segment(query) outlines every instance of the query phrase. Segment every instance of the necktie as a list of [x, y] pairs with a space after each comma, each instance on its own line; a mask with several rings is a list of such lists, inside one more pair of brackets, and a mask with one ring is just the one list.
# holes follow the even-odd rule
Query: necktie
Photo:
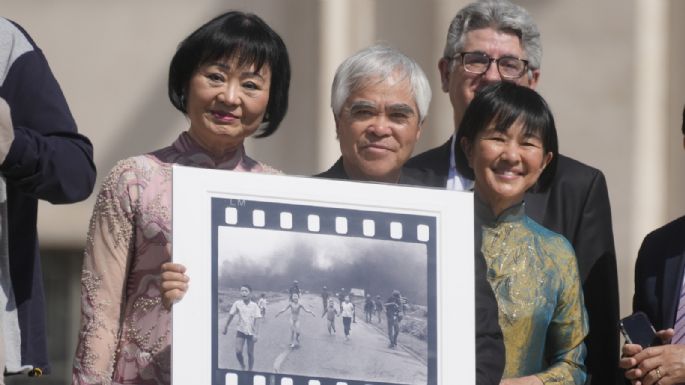
[[685, 278], [682, 285], [681, 283], [680, 297], [678, 303], [678, 307], [676, 315], [676, 320], [674, 325], [674, 329], [675, 333], [672, 339], [672, 344], [685, 344]]

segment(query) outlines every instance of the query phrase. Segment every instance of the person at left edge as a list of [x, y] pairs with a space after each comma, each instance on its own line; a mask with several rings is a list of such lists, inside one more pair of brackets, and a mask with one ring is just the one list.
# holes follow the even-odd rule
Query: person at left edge
[[[644, 312], [652, 323], [664, 345], [643, 348], [639, 345], [626, 343], [622, 349], [623, 356], [620, 362], [620, 367], [626, 370], [624, 376], [633, 384], [649, 385], [656, 384], [664, 385], [685, 383], [685, 325], [682, 320], [685, 315], [685, 236], [685, 215], [651, 232], [644, 238], [635, 263], [633, 310]], [[681, 128], [683, 136], [683, 147], [685, 147], [685, 106], [682, 113], [683, 120]]]
[[246, 156], [243, 141], [258, 132], [257, 137], [268, 136], [275, 131], [286, 113], [290, 73], [287, 50], [280, 36], [256, 15], [233, 11], [220, 15], [203, 25], [181, 42], [170, 64], [168, 92], [172, 104], [188, 118], [190, 126], [172, 145], [154, 152], [120, 161], [105, 180], [94, 207], [82, 271], [82, 318], [72, 377], [74, 384], [139, 384], [143, 383], [170, 384], [171, 314], [161, 299], [160, 277], [162, 264], [171, 260], [171, 168], [173, 163], [189, 166], [249, 172], [276, 173], [274, 169]]
[[79, 134], [67, 103], [43, 53], [26, 31], [17, 23], [0, 17], [0, 221], [1, 238], [0, 249], [0, 304], [3, 310], [0, 327], [0, 348], [4, 348], [4, 370], [0, 369], [0, 384], [4, 373], [27, 373], [33, 377], [50, 372], [47, 352], [45, 303], [37, 231], [37, 207], [39, 199], [55, 204], [73, 203], [86, 199], [92, 192], [96, 175], [91, 142], [84, 136]]

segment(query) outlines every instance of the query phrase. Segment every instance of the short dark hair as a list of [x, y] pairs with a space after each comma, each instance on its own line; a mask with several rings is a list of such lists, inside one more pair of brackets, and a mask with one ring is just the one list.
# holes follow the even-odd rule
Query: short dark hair
[[173, 106], [185, 114], [186, 110], [185, 96], [190, 79], [200, 66], [213, 61], [235, 56], [239, 66], [254, 64], [257, 71], [264, 65], [268, 66], [271, 72], [271, 83], [268, 104], [264, 120], [266, 124], [256, 137], [265, 137], [274, 133], [285, 116], [288, 105], [288, 94], [291, 71], [287, 50], [281, 37], [260, 18], [256, 15], [237, 11], [230, 11], [214, 18], [193, 32], [180, 43], [175, 54], [170, 63], [168, 85], [168, 95]]
[[542, 173], [535, 187], [536, 190], [545, 190], [550, 184], [555, 174], [558, 155], [558, 142], [556, 129], [552, 113], [544, 99], [532, 89], [509, 82], [499, 82], [487, 86], [478, 92], [467, 108], [458, 129], [455, 144], [456, 167], [462, 175], [471, 179], [476, 179], [473, 170], [469, 167], [467, 158], [461, 146], [461, 139], [465, 138], [472, 144], [478, 133], [494, 125], [497, 132], [506, 132], [516, 121], [522, 120], [525, 135], [535, 133], [541, 137], [544, 153], [553, 152], [553, 158]]
[[252, 289], [251, 286], [247, 285], [248, 284], [244, 284], [239, 287], [242, 288], [244, 287], [248, 289], [250, 293], [251, 291], [252, 293]]

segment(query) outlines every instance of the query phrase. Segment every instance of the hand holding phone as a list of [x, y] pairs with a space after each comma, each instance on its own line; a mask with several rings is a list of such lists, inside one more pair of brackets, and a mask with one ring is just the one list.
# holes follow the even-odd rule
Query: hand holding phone
[[655, 330], [645, 313], [641, 312], [637, 312], [620, 320], [620, 329], [627, 343], [640, 345], [643, 349], [652, 346], [662, 345], [662, 343]]

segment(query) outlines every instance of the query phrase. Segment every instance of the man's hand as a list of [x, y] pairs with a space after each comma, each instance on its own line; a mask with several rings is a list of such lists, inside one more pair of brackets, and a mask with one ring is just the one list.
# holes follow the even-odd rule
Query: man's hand
[[[672, 345], [668, 344], [660, 346], [650, 347], [643, 350], [641, 346], [633, 344], [626, 344], [623, 348], [623, 357], [619, 363], [620, 368], [627, 369], [625, 377], [630, 380], [633, 385], [670, 385], [685, 382], [685, 345]], [[672, 338], [674, 333], [673, 329], [667, 329], [657, 332], [657, 336], [666, 344]]]
[[184, 265], [169, 262], [162, 265], [161, 284], [161, 289], [162, 303], [166, 309], [170, 309], [173, 304], [181, 300], [184, 296], [188, 289], [189, 277], [183, 273], [185, 273], [186, 269]]
[[12, 143], [14, 139], [14, 133], [13, 124], [12, 124], [10, 107], [9, 106], [4, 99], [0, 97], [0, 165], [4, 162]]
[[633, 385], [640, 385], [641, 383], [639, 380], [642, 378], [643, 374], [640, 370], [636, 368], [638, 361], [634, 356], [641, 352], [642, 352], [642, 346], [635, 344], [625, 344], [622, 349], [622, 357], [619, 362], [619, 367], [626, 370], [625, 377], [630, 380]]
[[[635, 385], [653, 385], [657, 383], [660, 385], [668, 385], [679, 384], [685, 382], [685, 345], [669, 345], [671, 344], [646, 348], [632, 357], [638, 362], [637, 366], [633, 374], [636, 377], [642, 375], [642, 379], [638, 381], [638, 378], [629, 378]], [[625, 376], [628, 377], [628, 371]]]

